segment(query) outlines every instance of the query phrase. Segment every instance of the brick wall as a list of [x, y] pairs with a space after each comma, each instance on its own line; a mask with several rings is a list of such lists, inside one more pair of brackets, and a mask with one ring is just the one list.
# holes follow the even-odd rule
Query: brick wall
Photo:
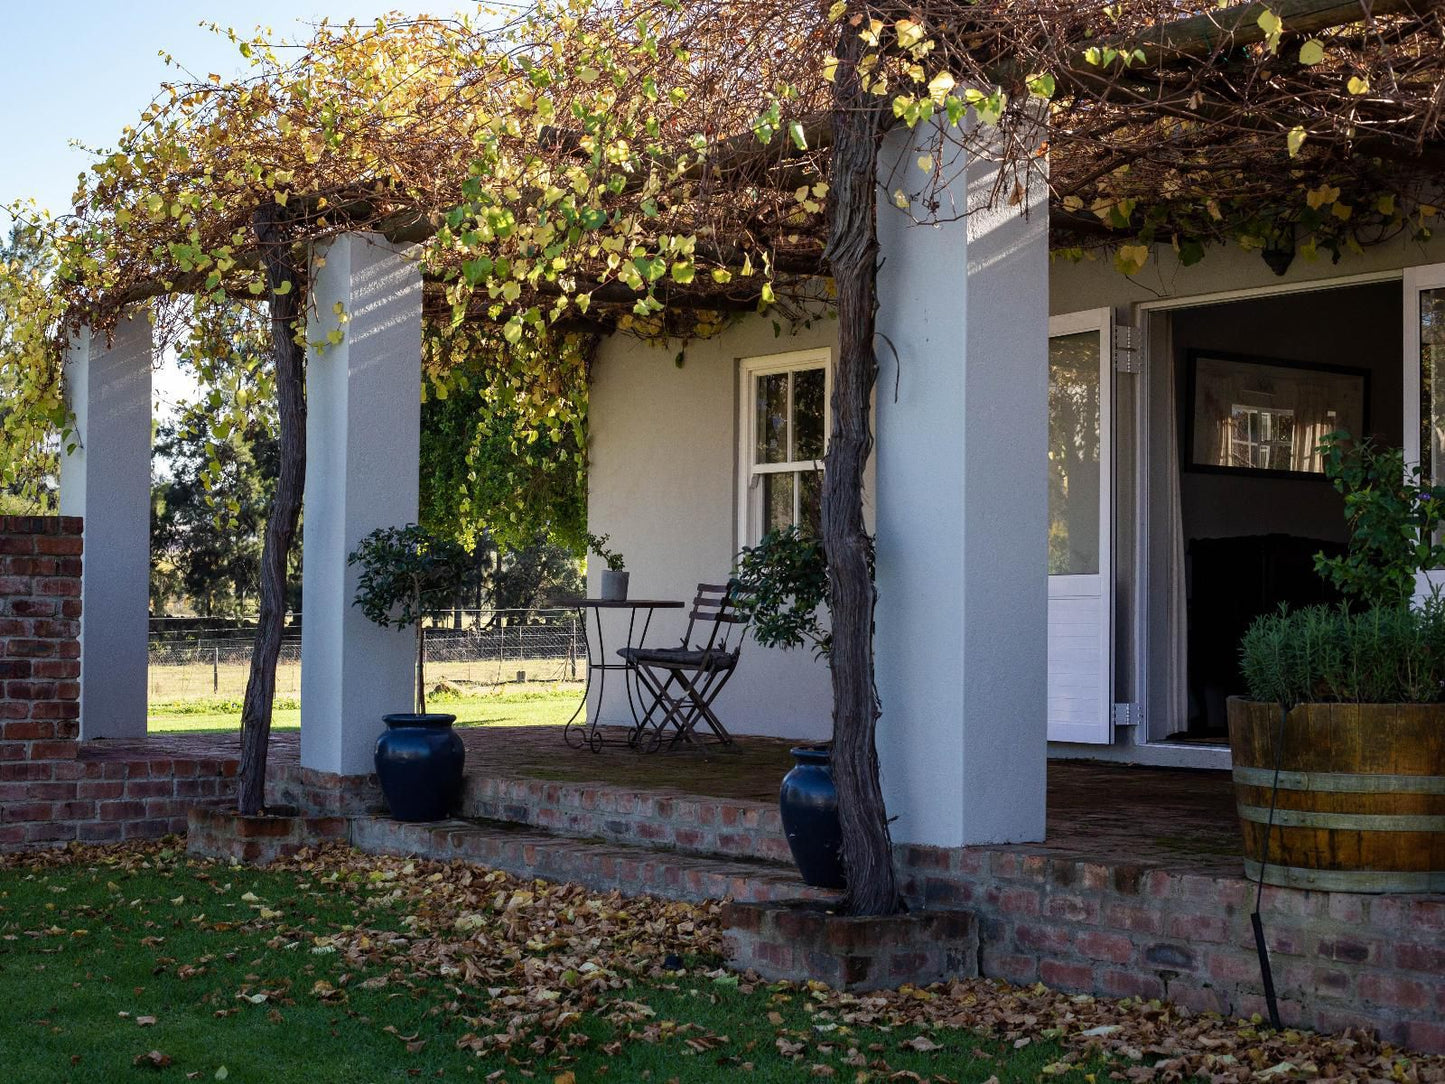
[[149, 837], [185, 831], [187, 811], [193, 804], [226, 801], [234, 795], [235, 760], [159, 757], [133, 747], [107, 748], [105, 743], [80, 743], [79, 699], [82, 525], [78, 518], [0, 516], [0, 849], [55, 845], [71, 841], [105, 841]]
[[[1039, 981], [1070, 992], [1171, 999], [1190, 1008], [1245, 1016], [1266, 1011], [1250, 921], [1254, 889], [1241, 875], [1237, 858], [1181, 857], [1170, 869], [1120, 856], [1112, 861], [1084, 861], [1027, 847], [944, 849], [900, 845], [895, 852], [906, 895], [927, 907], [965, 909], [979, 918], [981, 974], [1023, 984]], [[1285, 1022], [1333, 1031], [1356, 1025], [1413, 1048], [1445, 1053], [1445, 895], [1374, 896], [1265, 888], [1262, 910]], [[465, 778], [463, 815], [530, 824], [581, 837], [719, 855], [789, 861], [776, 805], [603, 785], [514, 778], [476, 770]]]
[[[1014, 848], [947, 850], [904, 846], [899, 855], [907, 894], [930, 905], [972, 910], [980, 922], [980, 973], [1022, 985], [1040, 980], [1053, 988], [1120, 997], [1165, 998], [1192, 1009], [1244, 1016], [1266, 1012], [1250, 920], [1255, 887], [1236, 872], [1209, 873], [1079, 861]], [[1283, 1022], [1333, 1032], [1355, 1026], [1378, 1032], [1383, 1039], [1424, 1051], [1445, 1052], [1445, 897], [1424, 895], [1363, 895], [1265, 887], [1261, 908]]]

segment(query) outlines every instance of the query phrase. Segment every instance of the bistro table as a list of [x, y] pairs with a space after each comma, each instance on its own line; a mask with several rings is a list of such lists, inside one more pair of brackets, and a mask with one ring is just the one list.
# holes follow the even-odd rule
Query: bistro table
[[[681, 609], [686, 603], [678, 600], [633, 599], [617, 600], [585, 598], [566, 604], [580, 611], [587, 661], [587, 672], [582, 700], [564, 727], [564, 742], [574, 749], [589, 748], [595, 753], [607, 745], [634, 746], [640, 721], [636, 709], [640, 694], [636, 687], [635, 673], [630, 663], [609, 661], [603, 630], [602, 614], [604, 610], [628, 610], [627, 647], [642, 648], [655, 611], [665, 609]], [[624, 741], [603, 738], [599, 718], [577, 721], [588, 705], [595, 672], [598, 690], [597, 704], [600, 717], [607, 672], [624, 671], [623, 679], [634, 724], [633, 729]], [[597, 661], [593, 657], [593, 636], [588, 633], [586, 611], [593, 613], [596, 632]], [[646, 613], [639, 633], [636, 621], [640, 610]]]

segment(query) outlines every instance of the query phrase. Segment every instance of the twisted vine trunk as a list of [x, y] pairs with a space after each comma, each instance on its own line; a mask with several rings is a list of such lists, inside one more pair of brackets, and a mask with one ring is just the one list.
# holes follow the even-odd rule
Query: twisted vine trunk
[[292, 255], [280, 206], [267, 202], [258, 209], [253, 219], [260, 257], [270, 291], [270, 308], [279, 419], [279, 475], [267, 521], [260, 574], [259, 614], [242, 714], [242, 739], [238, 809], [244, 815], [256, 815], [263, 809], [266, 765], [275, 686], [276, 666], [284, 628], [286, 569], [302, 506], [306, 464], [305, 348], [299, 335], [304, 313], [304, 279]]
[[868, 410], [878, 370], [874, 348], [878, 244], [876, 236], [876, 157], [881, 124], [879, 100], [863, 91], [856, 66], [864, 46], [856, 28], [844, 23], [840, 35], [834, 91], [832, 159], [829, 198], [829, 236], [825, 255], [836, 283], [839, 324], [839, 350], [832, 405], [833, 422], [822, 492], [823, 538], [828, 564], [832, 638], [830, 661], [834, 705], [832, 768], [837, 786], [847, 884], [844, 910], [853, 915], [887, 915], [900, 907], [874, 738], [879, 709], [874, 679], [873, 624], [876, 595], [872, 577], [872, 543], [863, 523], [862, 476], [873, 441]]

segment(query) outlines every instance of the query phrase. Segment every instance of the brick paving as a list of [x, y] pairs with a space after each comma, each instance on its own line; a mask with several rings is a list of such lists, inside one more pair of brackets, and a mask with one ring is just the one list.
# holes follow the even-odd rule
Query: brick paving
[[[1129, 860], [1133, 864], [1237, 872], [1241, 853], [1231, 785], [1228, 773], [1055, 760], [1049, 764], [1047, 841], [1034, 849], [1062, 857]], [[546, 784], [585, 784], [630, 790], [654, 800], [672, 798], [736, 799], [749, 809], [757, 802], [772, 810], [781, 778], [791, 765], [788, 740], [741, 736], [734, 748], [710, 746], [644, 755], [610, 746], [597, 753], [565, 747], [559, 727], [546, 726], [457, 728], [467, 747], [468, 791], [486, 791], [488, 801], [502, 801], [502, 784], [523, 780]], [[83, 743], [82, 758], [134, 759], [149, 756], [212, 758], [239, 755], [237, 734], [169, 734], [139, 740]], [[282, 772], [298, 762], [299, 740], [296, 730], [273, 733], [270, 764]], [[495, 811], [475, 811], [477, 815], [496, 816]]]

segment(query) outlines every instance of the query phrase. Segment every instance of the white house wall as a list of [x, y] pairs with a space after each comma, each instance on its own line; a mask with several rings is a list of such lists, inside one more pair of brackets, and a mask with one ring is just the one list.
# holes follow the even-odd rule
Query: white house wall
[[[836, 345], [836, 325], [827, 319], [795, 334], [775, 335], [771, 319], [750, 317], [715, 339], [688, 344], [681, 367], [674, 364], [679, 346], [651, 347], [621, 335], [604, 342], [594, 367], [589, 416], [590, 439], [589, 526], [626, 557], [632, 598], [690, 599], [697, 582], [722, 582], [731, 569], [737, 548], [737, 430], [740, 358]], [[1055, 259], [1050, 268], [1050, 312], [1055, 315], [1112, 305], [1123, 319], [1136, 304], [1220, 295], [1392, 273], [1405, 266], [1445, 261], [1445, 237], [1423, 245], [1404, 241], [1374, 247], [1336, 263], [1297, 258], [1285, 276], [1276, 276], [1259, 255], [1233, 247], [1211, 247], [1202, 263], [1184, 269], [1162, 245], [1141, 274], [1129, 279], [1115, 272], [1106, 256], [1078, 263]], [[804, 740], [824, 740], [829, 734], [830, 695], [826, 667], [805, 651], [781, 652], [749, 645], [738, 673], [718, 703], [720, 716], [735, 732], [772, 734]], [[631, 720], [618, 674], [612, 674], [601, 716], [604, 723]], [[680, 636], [685, 619], [677, 610], [660, 612], [647, 641], [659, 645]], [[625, 630], [614, 615], [607, 623], [607, 652], [621, 645]], [[597, 594], [599, 561], [592, 560], [588, 594]], [[1120, 750], [1132, 759], [1140, 750]], [[1089, 746], [1090, 756], [1107, 750]]]
[[1248, 290], [1275, 290], [1289, 286], [1302, 287], [1365, 275], [1398, 273], [1404, 267], [1445, 261], [1445, 232], [1440, 232], [1426, 244], [1402, 239], [1368, 248], [1362, 255], [1347, 255], [1336, 265], [1324, 254], [1311, 261], [1297, 255], [1284, 276], [1276, 275], [1257, 252], [1248, 252], [1235, 245], [1209, 247], [1203, 260], [1191, 267], [1182, 267], [1167, 246], [1156, 246], [1148, 263], [1137, 275], [1127, 278], [1114, 270], [1107, 253], [1079, 262], [1055, 258], [1050, 272], [1050, 314], [1055, 315], [1111, 305], [1117, 307], [1209, 297]]
[[[589, 530], [611, 536], [609, 547], [623, 554], [630, 577], [630, 598], [691, 600], [698, 582], [725, 583], [737, 553], [737, 436], [739, 359], [835, 345], [836, 323], [825, 319], [796, 334], [775, 335], [771, 319], [750, 317], [721, 336], [687, 345], [681, 367], [675, 363], [680, 344], [656, 348], [622, 335], [605, 341], [594, 364], [589, 410]], [[804, 650], [784, 652], [748, 644], [737, 672], [716, 703], [718, 715], [733, 732], [771, 734], [804, 740], [824, 740], [830, 735], [831, 695], [826, 665]], [[659, 611], [647, 638], [650, 645], [676, 643], [685, 626], [685, 610]], [[603, 723], [628, 723], [631, 717], [619, 674], [611, 674], [600, 716]], [[625, 640], [625, 618], [614, 612], [603, 618], [608, 654]], [[589, 561], [589, 596], [598, 594], [601, 561]]]

